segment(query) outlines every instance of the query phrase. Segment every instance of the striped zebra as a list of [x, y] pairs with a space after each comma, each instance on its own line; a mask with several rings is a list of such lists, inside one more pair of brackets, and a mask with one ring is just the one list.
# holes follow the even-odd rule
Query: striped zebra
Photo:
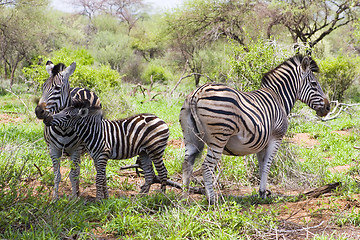
[[288, 122], [287, 117], [293, 107], [296, 100], [304, 102], [320, 116], [325, 116], [330, 110], [330, 104], [313, 73], [319, 71], [318, 64], [308, 56], [296, 55], [264, 75], [260, 89], [250, 92], [241, 92], [235, 89], [219, 84], [207, 84], [199, 87], [187, 96], [180, 113], [180, 120], [185, 142], [185, 158], [183, 164], [183, 185], [188, 188], [193, 169], [194, 161], [207, 143], [208, 148], [207, 154], [202, 165], [202, 169], [206, 195], [210, 204], [216, 203], [217, 199], [213, 185], [214, 172], [222, 154], [240, 156], [256, 153], [259, 163], [260, 181], [259, 194], [262, 198], [266, 197], [266, 186], [269, 170], [274, 157], [288, 128]]
[[[39, 119], [43, 119], [50, 115], [58, 112], [71, 104], [72, 99], [85, 99], [89, 100], [91, 105], [96, 106], [101, 106], [99, 98], [92, 92], [83, 88], [70, 88], [69, 82], [69, 78], [75, 70], [76, 66], [75, 62], [68, 67], [61, 63], [55, 65], [49, 60], [46, 65], [46, 69], [49, 74], [49, 78], [45, 82], [42, 87], [42, 96], [35, 110], [36, 115]], [[69, 155], [73, 163], [70, 173], [70, 179], [72, 187], [72, 197], [75, 197], [79, 195], [79, 190], [80, 156], [85, 149], [83, 144], [79, 139], [74, 130], [70, 128], [52, 127], [45, 126], [44, 131], [44, 137], [49, 149], [50, 156], [53, 162], [54, 180], [54, 184], [53, 199], [58, 199], [58, 190], [61, 179], [60, 166], [60, 159], [63, 154]]]
[[159, 181], [153, 170], [152, 163], [154, 164], [159, 176], [162, 191], [166, 191], [167, 174], [167, 170], [162, 160], [169, 135], [169, 129], [165, 122], [156, 116], [151, 114], [140, 114], [124, 119], [112, 121], [104, 119], [101, 108], [97, 107], [90, 107], [87, 101], [79, 100], [81, 101], [74, 101], [73, 106], [68, 107], [58, 113], [48, 117], [43, 122], [48, 126], [58, 126], [64, 128], [73, 128], [81, 140], [85, 143], [86, 147], [95, 163], [97, 173], [96, 176], [96, 199], [108, 198], [108, 193], [106, 181], [106, 167], [108, 159], [127, 159], [139, 155], [138, 161], [144, 173], [145, 183], [141, 188], [141, 193], [147, 193], [152, 183]]

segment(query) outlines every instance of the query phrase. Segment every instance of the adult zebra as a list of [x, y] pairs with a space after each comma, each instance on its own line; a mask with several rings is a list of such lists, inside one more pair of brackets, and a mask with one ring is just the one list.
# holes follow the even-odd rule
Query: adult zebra
[[240, 156], [256, 153], [259, 163], [260, 179], [259, 195], [266, 198], [266, 186], [269, 169], [273, 159], [280, 145], [288, 127], [287, 117], [297, 99], [302, 101], [316, 111], [317, 115], [324, 116], [330, 111], [330, 104], [313, 73], [319, 70], [317, 63], [308, 56], [296, 55], [264, 75], [260, 89], [252, 92], [241, 92], [229, 87], [218, 84], [207, 84], [200, 87], [187, 96], [180, 113], [180, 121], [183, 132], [185, 144], [185, 158], [183, 164], [183, 184], [188, 189], [195, 159], [204, 148], [204, 142], [208, 147], [207, 154], [202, 166], [203, 176], [205, 184], [205, 190], [209, 203], [213, 204], [217, 199], [213, 186], [213, 177], [215, 168], [222, 154]]
[[161, 188], [165, 192], [167, 180], [167, 170], [163, 162], [162, 157], [164, 153], [169, 135], [169, 129], [165, 122], [156, 116], [151, 114], [140, 114], [124, 119], [113, 121], [103, 119], [102, 109], [98, 107], [90, 107], [86, 100], [74, 101], [72, 106], [66, 108], [60, 112], [44, 119], [44, 123], [48, 126], [58, 126], [64, 128], [73, 128], [77, 134], [84, 143], [95, 163], [97, 173], [96, 176], [96, 199], [108, 198], [108, 193], [106, 181], [106, 167], [108, 159], [127, 159], [139, 155], [139, 159], [140, 165], [144, 172], [145, 178], [145, 183], [141, 188], [141, 192], [146, 193], [148, 192], [152, 183], [158, 181], [157, 177], [154, 172], [152, 165], [153, 162], [160, 178]]
[[[35, 110], [36, 116], [40, 119], [44, 119], [50, 115], [58, 112], [71, 104], [72, 99], [85, 99], [89, 100], [92, 106], [101, 106], [100, 99], [92, 92], [83, 88], [70, 88], [69, 78], [74, 72], [77, 64], [74, 62], [68, 67], [61, 63], [55, 65], [49, 60], [46, 65], [46, 69], [49, 74], [49, 78], [45, 82], [42, 87], [42, 96]], [[69, 155], [73, 163], [70, 173], [70, 179], [72, 187], [72, 197], [75, 197], [79, 195], [80, 156], [85, 149], [83, 144], [79, 139], [74, 130], [70, 128], [52, 127], [45, 126], [44, 131], [44, 137], [49, 149], [50, 156], [53, 162], [54, 180], [54, 184], [53, 199], [58, 199], [58, 190], [61, 179], [60, 166], [60, 159], [63, 154], [64, 153]]]

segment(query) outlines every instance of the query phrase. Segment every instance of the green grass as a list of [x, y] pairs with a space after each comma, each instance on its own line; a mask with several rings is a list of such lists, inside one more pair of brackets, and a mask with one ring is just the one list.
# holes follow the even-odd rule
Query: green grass
[[[232, 187], [249, 187], [253, 189], [250, 195], [240, 196], [226, 196], [215, 206], [208, 206], [206, 199], [203, 195], [194, 200], [183, 198], [182, 194], [169, 188], [166, 195], [159, 193], [147, 195], [123, 196], [118, 198], [114, 196], [100, 202], [93, 202], [83, 197], [71, 202], [61, 191], [59, 201], [52, 202], [51, 197], [53, 182], [52, 164], [43, 137], [43, 123], [35, 119], [33, 111], [35, 104], [31, 101], [35, 97], [30, 93], [20, 95], [26, 106], [15, 95], [5, 92], [0, 95], [0, 114], [15, 114], [21, 120], [0, 122], [0, 238], [9, 239], [61, 239], [65, 238], [84, 239], [94, 239], [108, 236], [124, 239], [265, 239], [279, 227], [280, 214], [276, 206], [299, 201], [298, 197], [277, 196], [263, 200], [251, 195], [256, 193], [259, 183], [257, 159], [253, 156], [239, 157], [222, 156], [220, 178], [221, 188], [228, 189]], [[359, 190], [356, 178], [360, 173], [360, 168], [357, 162], [360, 152], [353, 146], [360, 146], [359, 132], [360, 120], [357, 108], [352, 117], [344, 112], [338, 119], [323, 123], [317, 120], [312, 115], [291, 118], [287, 136], [290, 137], [297, 133], [308, 133], [320, 143], [310, 148], [291, 144], [284, 142], [281, 147], [270, 170], [269, 184], [279, 189], [306, 189], [341, 180], [342, 184], [336, 191], [333, 200], [355, 201]], [[169, 125], [171, 142], [183, 139], [178, 117], [185, 95], [191, 91], [191, 86], [179, 86], [172, 96], [167, 96], [173, 86], [155, 86], [151, 92], [151, 96], [158, 94], [153, 100], [139, 91], [132, 94], [133, 85], [123, 84], [122, 88], [100, 94], [107, 118], [116, 119], [143, 112], [155, 113]], [[136, 158], [125, 160], [110, 160], [107, 167], [108, 186], [113, 190], [132, 191], [136, 190], [136, 186], [127, 178], [123, 181], [118, 181], [120, 166], [135, 163]], [[171, 144], [165, 151], [164, 159], [170, 178], [181, 173], [185, 149]], [[321, 202], [320, 206], [332, 208], [334, 215], [330, 223], [340, 227], [345, 226], [360, 227], [357, 208], [350, 208], [344, 212], [334, 205], [329, 206]], [[86, 154], [82, 159], [81, 168], [80, 186], [95, 186], [95, 172], [93, 160]], [[341, 173], [331, 172], [331, 168], [346, 164], [351, 166], [349, 170]], [[70, 169], [72, 163], [65, 158], [61, 164], [62, 168]], [[308, 107], [299, 105], [293, 110], [300, 113]], [[347, 130], [349, 134], [344, 136], [333, 131]], [[326, 239], [327, 235], [316, 235], [313, 239]], [[195, 164], [195, 169], [201, 168], [202, 159]], [[320, 211], [314, 209], [313, 216], [318, 215]], [[342, 239], [331, 235], [329, 239]], [[69, 178], [65, 173], [63, 181]]]

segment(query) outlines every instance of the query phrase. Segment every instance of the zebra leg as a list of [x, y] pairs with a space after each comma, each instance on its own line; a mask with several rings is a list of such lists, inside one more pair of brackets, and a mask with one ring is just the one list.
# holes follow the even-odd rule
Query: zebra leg
[[186, 190], [188, 190], [189, 189], [190, 179], [192, 175], [193, 171], [193, 166], [195, 162], [196, 159], [202, 151], [204, 147], [204, 143], [200, 141], [197, 138], [197, 142], [195, 144], [191, 143], [185, 143], [185, 156], [184, 161], [182, 166], [183, 176], [183, 186], [184, 184]]
[[50, 157], [51, 157], [53, 165], [54, 179], [54, 185], [53, 196], [53, 200], [57, 200], [59, 198], [58, 194], [59, 184], [61, 180], [60, 163], [60, 159], [62, 155], [62, 151], [54, 147], [50, 146], [49, 147]]
[[217, 201], [217, 195], [214, 190], [213, 181], [214, 177], [215, 169], [220, 159], [222, 154], [222, 150], [220, 149], [214, 148], [216, 149], [208, 147], [207, 155], [203, 163], [202, 168], [203, 176], [205, 187], [205, 192], [208, 200], [211, 205], [216, 203]]
[[144, 185], [141, 186], [140, 194], [141, 193], [148, 193], [150, 189], [152, 183], [155, 176], [155, 175], [150, 157], [144, 152], [141, 152], [139, 155], [137, 162], [139, 161], [140, 163], [141, 168], [143, 169], [145, 181]]
[[94, 160], [94, 161], [96, 168], [97, 173], [96, 174], [96, 200], [99, 200], [110, 197], [109, 196], [107, 187], [106, 172], [106, 168], [108, 157], [102, 156], [97, 160]]
[[[167, 144], [167, 140], [164, 142], [160, 142], [159, 145], [161, 146], [152, 148], [154, 150], [148, 153], [150, 158], [154, 164], [156, 169], [159, 176], [161, 187], [161, 191], [165, 193], [166, 192], [166, 188], [168, 177], [168, 172], [164, 164], [163, 159], [163, 155]], [[156, 182], [156, 180], [154, 177], [153, 182]]]
[[72, 187], [72, 193], [71, 198], [75, 198], [79, 196], [79, 180], [80, 168], [81, 158], [80, 160], [81, 154], [81, 148], [76, 150], [71, 154], [71, 159], [73, 163], [73, 166], [71, 167], [70, 176], [70, 180]]
[[268, 144], [263, 150], [257, 153], [257, 156], [259, 164], [260, 181], [259, 194], [261, 198], [266, 198], [266, 188], [267, 180], [269, 172], [274, 156], [275, 156], [282, 141], [281, 139], [272, 139]]
[[[190, 179], [192, 175], [193, 171], [193, 166], [195, 162], [196, 158], [197, 158], [204, 148], [204, 143], [200, 138], [195, 131], [195, 125], [194, 127], [195, 122], [189, 121], [190, 126], [182, 126], [183, 130], [184, 139], [185, 145], [185, 156], [184, 161], [182, 166], [183, 176], [182, 174], [183, 180], [183, 184], [186, 190], [188, 190], [189, 189]], [[182, 125], [184, 124], [183, 120], [182, 122], [181, 121]]]
[[196, 125], [195, 119], [191, 113], [189, 104], [188, 100], [186, 100], [180, 112], [180, 116], [179, 118], [183, 134], [185, 146], [185, 154], [184, 161], [182, 167], [183, 174], [182, 175], [183, 181], [183, 185], [187, 191], [189, 189], [190, 179], [193, 172], [193, 166], [195, 161], [197, 157], [202, 151], [204, 147], [204, 141], [200, 138], [199, 131]]

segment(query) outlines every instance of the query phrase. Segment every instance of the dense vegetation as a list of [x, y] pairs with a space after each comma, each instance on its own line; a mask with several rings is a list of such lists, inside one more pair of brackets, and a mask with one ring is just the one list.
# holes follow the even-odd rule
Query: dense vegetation
[[[107, 118], [114, 119], [142, 112], [155, 113], [169, 125], [171, 133], [164, 160], [172, 180], [181, 182], [181, 166], [184, 155], [181, 129], [177, 119], [185, 96], [199, 84], [207, 82], [222, 82], [242, 90], [252, 90], [259, 87], [262, 75], [295, 53], [311, 53], [320, 66], [319, 80], [331, 99], [344, 103], [355, 103], [359, 101], [360, 22], [357, 14], [360, 10], [358, 1], [232, 1], [192, 0], [166, 12], [156, 12], [140, 0], [94, 1], [73, 1], [84, 9], [81, 13], [65, 13], [50, 9], [47, 0], [0, 0], [0, 82], [0, 239], [94, 239], [98, 238], [143, 239], [275, 239], [279, 236], [322, 239], [354, 239], [360, 231], [360, 222], [357, 208], [359, 199], [359, 144], [360, 120], [357, 106], [343, 105], [343, 112], [334, 120], [323, 122], [305, 105], [298, 103], [290, 116], [289, 132], [271, 169], [269, 183], [273, 196], [263, 201], [254, 195], [259, 182], [257, 162], [254, 156], [222, 158], [218, 191], [224, 194], [217, 206], [208, 206], [204, 196], [193, 195], [188, 199], [183, 198], [180, 191], [168, 187], [167, 194], [158, 193], [156, 184], [151, 194], [144, 196], [137, 194], [143, 178], [136, 177], [134, 171], [119, 171], [120, 166], [135, 163], [135, 158], [124, 161], [109, 161], [107, 174], [111, 195], [110, 199], [99, 202], [93, 202], [95, 170], [90, 156], [83, 157], [80, 177], [82, 196], [76, 200], [68, 200], [69, 185], [68, 174], [72, 164], [65, 157], [62, 163], [63, 179], [60, 191], [63, 195], [59, 201], [51, 202], [53, 179], [52, 165], [43, 136], [43, 123], [34, 117], [35, 99], [41, 95], [40, 87], [48, 75], [44, 67], [47, 60], [69, 64], [76, 60], [77, 68], [70, 80], [72, 86], [84, 86], [94, 91], [100, 96]], [[334, 193], [315, 199], [303, 199], [299, 193], [333, 182], [342, 182]], [[298, 133], [305, 134], [313, 143], [293, 143]], [[294, 220], [291, 216], [297, 216], [303, 207], [308, 213]], [[351, 230], [333, 233], [332, 229], [340, 227]], [[307, 227], [313, 227], [316, 231], [308, 237]]]

